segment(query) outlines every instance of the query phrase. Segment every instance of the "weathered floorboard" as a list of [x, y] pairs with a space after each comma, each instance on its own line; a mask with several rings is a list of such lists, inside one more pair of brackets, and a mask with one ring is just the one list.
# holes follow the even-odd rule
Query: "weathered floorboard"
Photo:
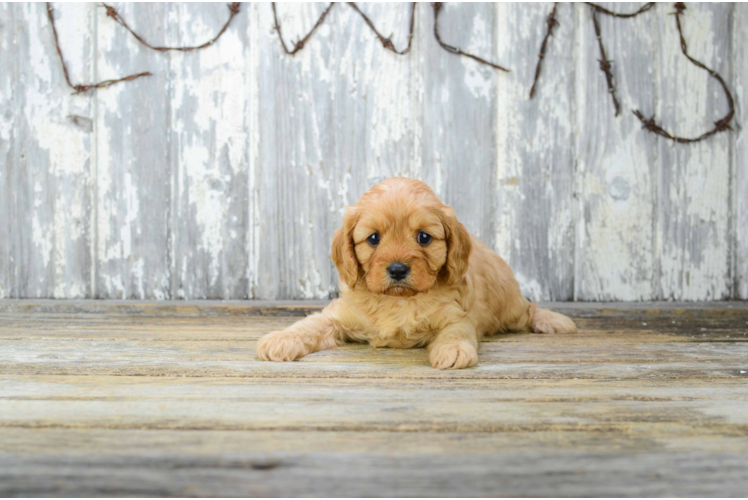
[[[254, 242], [252, 246], [253, 297], [263, 299], [292, 298], [327, 298], [337, 292], [337, 273], [329, 258], [331, 234], [340, 226], [345, 206], [352, 205], [369, 186], [387, 177], [411, 173], [417, 148], [414, 96], [418, 96], [415, 54], [400, 56], [386, 51], [358, 14], [346, 4], [337, 4], [330, 11], [325, 22], [294, 57], [285, 54], [274, 30], [262, 29], [259, 36], [258, 107], [256, 119], [259, 124], [258, 158], [252, 173], [252, 182]], [[316, 22], [327, 4], [311, 4], [306, 6], [277, 6], [278, 16], [287, 45], [304, 36]], [[406, 46], [410, 12], [408, 5], [361, 5], [361, 9], [373, 18], [378, 29], [396, 33], [392, 42], [399, 48]], [[256, 5], [258, 26], [272, 28], [274, 21], [270, 5]], [[418, 15], [425, 15], [423, 4]]]
[[352, 345], [313, 354], [296, 363], [266, 363], [254, 358], [254, 343], [264, 333], [284, 326], [321, 305], [286, 304], [275, 309], [270, 304], [193, 302], [158, 303], [15, 301], [0, 301], [0, 492], [5, 496], [95, 495], [434, 496], [575, 495], [740, 496], [748, 485], [744, 462], [748, 456], [748, 363], [748, 306], [738, 303], [713, 305], [649, 304], [635, 310], [628, 306], [552, 305], [576, 317], [579, 335], [499, 335], [482, 344], [478, 367], [447, 373], [429, 367], [424, 349], [398, 350]]
[[[170, 110], [172, 126], [170, 130], [174, 175], [173, 181], [172, 247], [173, 257], [172, 292], [173, 298], [248, 298], [247, 266], [249, 262], [247, 251], [249, 171], [248, 160], [250, 145], [246, 120], [257, 106], [252, 100], [251, 81], [254, 76], [249, 55], [250, 17], [252, 6], [245, 4], [243, 15], [236, 16], [217, 44], [199, 51], [173, 53], [174, 84], [171, 95]], [[222, 4], [183, 4], [175, 7], [179, 44], [187, 46], [199, 44], [214, 37], [229, 17], [228, 5]]]
[[[477, 496], [487, 497], [520, 496], [704, 496], [741, 497], [748, 486], [745, 474], [745, 454], [741, 452], [674, 452], [658, 447], [653, 451], [626, 454], [604, 451], [568, 453], [549, 447], [538, 452], [516, 447], [509, 450], [496, 446], [491, 453], [469, 455], [464, 453], [466, 444], [459, 434], [452, 441], [452, 448], [439, 454], [394, 456], [390, 455], [308, 452], [250, 452], [243, 450], [206, 456], [154, 453], [145, 458], [124, 455], [80, 454], [61, 457], [53, 454], [29, 458], [0, 454], [0, 491], [6, 496], [173, 496], [250, 496], [269, 497], [340, 496], [344, 497], [415, 496], [444, 497]], [[275, 440], [294, 440], [296, 435], [284, 436]], [[348, 445], [358, 446], [358, 440], [348, 438]], [[117, 435], [123, 440], [131, 439], [130, 433]], [[251, 433], [239, 442], [254, 441]]]
[[[656, 242], [654, 226], [658, 160], [655, 136], [642, 132], [640, 122], [631, 112], [639, 108], [649, 116], [656, 105], [655, 86], [656, 70], [652, 70], [659, 48], [656, 26], [663, 6], [630, 19], [621, 19], [599, 14], [601, 36], [608, 59], [613, 60], [612, 71], [621, 113], [617, 116], [604, 74], [600, 68], [600, 53], [592, 19], [592, 8], [577, 3], [578, 41], [581, 51], [577, 60], [576, 109], [576, 126], [580, 132], [576, 137], [577, 181], [579, 188], [579, 204], [576, 229], [575, 300], [648, 300], [655, 295], [659, 278], [655, 260]], [[634, 12], [640, 4], [604, 4], [615, 12]]]
[[[91, 157], [91, 97], [83, 94], [71, 96], [73, 90], [66, 85], [44, 3], [14, 5], [16, 88], [14, 122], [14, 140], [9, 181], [13, 195], [11, 246], [15, 283], [8, 296], [19, 297], [81, 298], [91, 296], [90, 283], [91, 255], [90, 251]], [[91, 55], [91, 27], [97, 6], [91, 4], [53, 4], [61, 49], [65, 56], [73, 83], [89, 83], [93, 78]]]
[[532, 300], [572, 300], [574, 296], [574, 278], [575, 168], [573, 131], [576, 73], [574, 45], [577, 31], [576, 7], [570, 4], [559, 4], [556, 17], [559, 23], [548, 43], [541, 76], [534, 99], [529, 100], [528, 95], [534, 78], [540, 45], [546, 30], [545, 19], [553, 9], [553, 3], [533, 4], [507, 4], [498, 4], [498, 59], [512, 70], [511, 74], [498, 74], [497, 168], [498, 172], [496, 226], [496, 249], [512, 268], [524, 294]]
[[[328, 298], [331, 292], [332, 268], [329, 259], [329, 242], [318, 239], [318, 234], [331, 234], [331, 228], [341, 221], [342, 205], [339, 200], [339, 191], [347, 192], [346, 170], [353, 172], [354, 164], [344, 165], [337, 164], [334, 146], [336, 135], [323, 132], [329, 130], [339, 131], [336, 118], [335, 88], [341, 84], [351, 92], [350, 84], [342, 77], [351, 61], [341, 62], [334, 46], [342, 29], [340, 16], [350, 15], [345, 4], [334, 5], [325, 22], [313, 35], [302, 50], [292, 57], [284, 53], [276, 31], [272, 29], [274, 20], [271, 5], [257, 4], [257, 19], [260, 27], [258, 65], [258, 102], [257, 120], [260, 124], [257, 163], [252, 175], [254, 204], [253, 225], [258, 234], [254, 236], [253, 254], [253, 297], [261, 299], [296, 298]], [[276, 5], [278, 17], [287, 46], [293, 48], [293, 42], [304, 37], [327, 6], [326, 4]], [[360, 137], [344, 139], [354, 147], [361, 144]], [[356, 94], [348, 100], [358, 100]]]
[[[422, 94], [422, 120], [419, 141], [423, 151], [420, 155], [421, 169], [419, 177], [430, 185], [446, 204], [453, 206], [458, 217], [467, 229], [490, 246], [495, 244], [494, 214], [496, 210], [496, 139], [497, 103], [495, 97], [498, 80], [507, 77], [505, 73], [443, 50], [433, 37], [433, 11], [430, 5], [420, 4], [417, 28], [423, 85]], [[491, 61], [497, 61], [497, 12], [495, 4], [475, 3], [464, 4], [444, 3], [439, 19], [439, 32], [444, 42]]]
[[733, 75], [731, 88], [735, 97], [736, 119], [741, 127], [732, 132], [734, 148], [731, 158], [732, 173], [731, 182], [732, 218], [733, 256], [732, 270], [733, 280], [733, 298], [737, 299], [748, 300], [748, 143], [744, 133], [745, 120], [748, 115], [748, 107], [744, 101], [748, 97], [745, 83], [748, 79], [748, 48], [744, 42], [748, 39], [748, 5], [737, 2], [734, 6], [732, 29], [732, 47]]
[[[730, 133], [720, 133], [707, 140], [684, 147], [662, 138], [657, 139], [659, 165], [657, 218], [658, 258], [661, 277], [658, 298], [673, 300], [718, 300], [730, 297], [731, 286], [729, 253], [731, 245], [722, 243], [729, 241], [729, 192], [724, 189], [730, 182]], [[695, 137], [712, 128], [715, 122], [728, 112], [727, 100], [719, 83], [704, 70], [695, 66], [682, 54], [676, 25], [670, 4], [660, 4], [658, 8], [658, 45], [659, 51], [655, 65], [660, 73], [656, 115], [665, 128], [683, 137]], [[690, 5], [680, 18], [690, 55], [719, 73], [728, 82], [732, 80], [729, 61], [729, 37], [716, 35], [729, 32], [733, 3], [696, 3]]]
[[655, 432], [646, 425], [655, 423], [657, 433], [687, 436], [704, 432], [720, 436], [748, 436], [748, 415], [739, 409], [748, 399], [746, 382], [737, 377], [725, 381], [686, 380], [675, 385], [670, 381], [652, 380], [647, 377], [627, 381], [553, 380], [454, 380], [440, 384], [432, 380], [364, 379], [244, 379], [240, 384], [229, 378], [57, 376], [5, 376], [0, 395], [4, 406], [0, 427], [24, 428], [177, 429], [226, 430], [436, 432], [624, 432], [629, 429], [639, 433]]
[[14, 128], [17, 111], [15, 93], [17, 91], [16, 68], [14, 52], [15, 46], [15, 17], [16, 5], [5, 2], [0, 5], [0, 67], [5, 68], [0, 75], [0, 131], [0, 210], [5, 216], [0, 218], [0, 299], [9, 298], [15, 282], [15, 271], [16, 267], [13, 258], [11, 232], [14, 226], [15, 206], [13, 192], [13, 166]]
[[[169, 131], [171, 124], [169, 93], [172, 77], [170, 56], [143, 47], [133, 36], [107, 16], [105, 9], [99, 7], [96, 11], [97, 28], [96, 79], [103, 79], [150, 70], [152, 75], [96, 93], [95, 137], [94, 204], [91, 209], [95, 227], [94, 298], [111, 299], [171, 299], [170, 224], [173, 166]], [[114, 4], [120, 15], [142, 36], [153, 45], [177, 45], [171, 28], [172, 8], [169, 4]]]

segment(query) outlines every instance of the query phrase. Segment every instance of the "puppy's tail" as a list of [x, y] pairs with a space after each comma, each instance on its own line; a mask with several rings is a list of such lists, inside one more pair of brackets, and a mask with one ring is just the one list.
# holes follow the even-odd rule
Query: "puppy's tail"
[[577, 328], [574, 322], [568, 317], [562, 314], [546, 309], [538, 308], [537, 303], [532, 303], [529, 310], [530, 316], [530, 328], [533, 333], [577, 333]]

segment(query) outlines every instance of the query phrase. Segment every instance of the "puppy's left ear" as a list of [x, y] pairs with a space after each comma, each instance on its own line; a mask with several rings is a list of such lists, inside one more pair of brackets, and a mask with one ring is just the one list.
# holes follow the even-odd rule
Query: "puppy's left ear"
[[333, 239], [331, 255], [332, 259], [338, 270], [341, 280], [347, 284], [350, 289], [353, 289], [359, 280], [362, 274], [355, 252], [352, 234], [359, 216], [355, 208], [349, 206], [343, 219], [343, 226], [335, 232]]
[[445, 273], [447, 283], [451, 285], [457, 284], [464, 276], [468, 269], [468, 261], [472, 246], [469, 233], [457, 219], [453, 209], [449, 206], [445, 206], [441, 215], [447, 242], [447, 259], [443, 271]]

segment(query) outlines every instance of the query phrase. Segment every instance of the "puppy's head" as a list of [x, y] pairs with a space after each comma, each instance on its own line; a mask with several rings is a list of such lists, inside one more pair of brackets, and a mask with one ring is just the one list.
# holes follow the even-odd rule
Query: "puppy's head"
[[471, 247], [469, 234], [455, 216], [453, 209], [443, 204], [428, 186], [421, 181], [404, 178], [391, 178], [373, 187], [362, 196], [355, 206], [348, 208], [343, 221], [343, 227], [335, 233], [332, 246], [332, 257], [342, 279], [352, 290], [362, 286], [374, 293], [398, 296], [410, 296], [430, 290], [440, 281], [449, 284], [457, 284], [466, 274]]

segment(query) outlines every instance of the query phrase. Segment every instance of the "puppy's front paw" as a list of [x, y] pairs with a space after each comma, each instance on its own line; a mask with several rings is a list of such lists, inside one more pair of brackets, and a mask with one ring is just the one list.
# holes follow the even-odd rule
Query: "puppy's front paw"
[[432, 367], [439, 369], [449, 369], [453, 370], [465, 368], [473, 366], [477, 363], [478, 357], [476, 349], [470, 344], [466, 342], [461, 342], [457, 343], [449, 343], [434, 346], [430, 353], [429, 357]]
[[307, 348], [298, 335], [293, 332], [283, 330], [269, 333], [259, 340], [256, 347], [256, 353], [259, 358], [265, 361], [294, 361], [299, 359], [308, 354]]

